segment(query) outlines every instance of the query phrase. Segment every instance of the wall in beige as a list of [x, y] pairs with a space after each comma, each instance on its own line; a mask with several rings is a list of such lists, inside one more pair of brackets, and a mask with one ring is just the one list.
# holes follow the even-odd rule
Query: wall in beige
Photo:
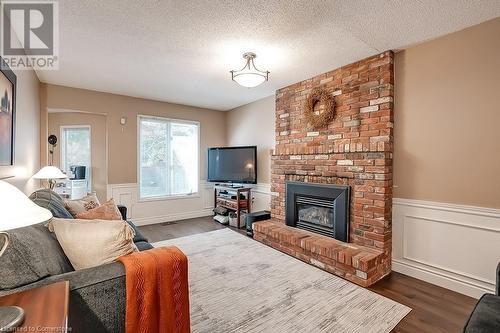
[[39, 87], [40, 83], [36, 74], [33, 70], [13, 70], [17, 77], [16, 121], [15, 138], [15, 159], [14, 166], [10, 166], [0, 167], [0, 177], [9, 176], [15, 176], [8, 181], [16, 186], [27, 194], [29, 194], [39, 187], [39, 182], [31, 179], [32, 175], [37, 172], [40, 166], [40, 155], [39, 151], [40, 141], [40, 111]]
[[[201, 146], [200, 167], [201, 179], [206, 179], [205, 162], [206, 149], [211, 146], [225, 145], [225, 116], [223, 112], [193, 107], [99, 92], [54, 85], [46, 85], [46, 107], [52, 110], [75, 110], [94, 113], [106, 114], [108, 122], [108, 180], [110, 184], [137, 183], [137, 115], [149, 115], [199, 121], [201, 133]], [[127, 117], [127, 122], [124, 127], [120, 124], [120, 117]]]
[[474, 297], [493, 292], [495, 283], [495, 269], [499, 257], [494, 244], [499, 244], [500, 206], [500, 155], [499, 151], [500, 133], [498, 126], [500, 119], [498, 96], [500, 83], [500, 18], [407, 49], [395, 55], [395, 124], [393, 227], [393, 270]]
[[275, 148], [275, 96], [273, 95], [236, 108], [227, 112], [227, 146], [257, 145], [258, 155], [258, 184], [253, 186], [252, 195], [252, 208], [254, 211], [265, 210], [270, 210], [271, 195], [270, 188], [270, 179], [271, 163], [270, 150]]
[[227, 117], [227, 144], [230, 146], [257, 145], [258, 155], [258, 183], [270, 184], [270, 150], [274, 148], [275, 142], [275, 96], [273, 95], [234, 109], [228, 112]]
[[395, 63], [395, 138], [394, 173], [395, 197], [461, 204], [485, 207], [500, 208], [500, 155], [499, 151], [500, 133], [499, 129], [500, 117], [498, 97], [500, 82], [500, 18], [407, 49], [396, 54]]
[[[213, 189], [203, 181], [206, 179], [206, 152], [208, 147], [217, 146], [224, 146], [226, 142], [226, 113], [222, 112], [137, 98], [86, 90], [46, 84], [42, 90], [42, 113], [46, 110], [53, 112], [72, 112], [76, 111], [105, 114], [108, 143], [108, 177], [107, 198], [112, 197], [119, 203], [126, 205], [129, 209], [129, 216], [139, 225], [210, 215], [213, 204]], [[200, 122], [200, 180], [199, 193], [194, 195], [176, 199], [140, 200], [137, 181], [137, 115], [148, 115], [196, 121]], [[47, 157], [47, 146], [44, 141], [42, 145], [42, 154]], [[127, 121], [123, 127], [120, 123], [120, 117], [126, 117]]]
[[[91, 169], [92, 191], [95, 191], [102, 202], [107, 196], [107, 135], [106, 116], [104, 115], [76, 112], [59, 112], [55, 113], [48, 113], [48, 134], [54, 134], [61, 139], [61, 126], [89, 125], [91, 129]], [[61, 145], [57, 145], [54, 151], [54, 165], [61, 168]]]

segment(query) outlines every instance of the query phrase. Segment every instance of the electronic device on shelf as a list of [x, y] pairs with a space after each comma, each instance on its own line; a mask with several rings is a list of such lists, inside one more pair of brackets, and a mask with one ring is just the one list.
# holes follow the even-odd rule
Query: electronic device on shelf
[[[209, 182], [231, 183], [242, 184], [257, 184], [257, 150], [256, 146], [244, 146], [242, 147], [223, 147], [209, 148], [208, 150], [207, 177]], [[233, 186], [233, 188], [241, 188], [244, 186], [238, 185]]]
[[86, 166], [76, 165], [71, 165], [70, 168], [70, 176], [69, 178], [73, 180], [82, 180], [86, 179]]
[[231, 199], [232, 197], [232, 195], [228, 193], [219, 193], [219, 197]]

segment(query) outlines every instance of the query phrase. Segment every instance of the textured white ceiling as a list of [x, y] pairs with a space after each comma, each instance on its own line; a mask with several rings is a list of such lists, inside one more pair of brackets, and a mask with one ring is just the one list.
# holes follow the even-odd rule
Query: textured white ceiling
[[[279, 88], [386, 50], [400, 48], [437, 37], [500, 16], [500, 0], [330, 0], [285, 1], [268, 0], [156, 0], [65, 0], [59, 2], [60, 14], [60, 69], [56, 71], [39, 71], [38, 75], [43, 82], [222, 110], [228, 110], [272, 94]], [[270, 70], [270, 81], [254, 89], [243, 88], [231, 81], [229, 70], [243, 67], [242, 54], [247, 51], [257, 52], [256, 65], [262, 70]]]

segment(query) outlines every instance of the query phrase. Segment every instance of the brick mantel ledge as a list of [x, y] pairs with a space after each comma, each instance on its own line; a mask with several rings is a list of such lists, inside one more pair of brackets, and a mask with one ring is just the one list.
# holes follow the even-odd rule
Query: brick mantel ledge
[[386, 264], [386, 259], [384, 253], [375, 249], [361, 246], [351, 243], [345, 243], [332, 238], [320, 235], [303, 230], [287, 226], [281, 222], [272, 219], [264, 221], [253, 223], [254, 239], [285, 253], [319, 268], [344, 278], [366, 288], [382, 278], [390, 272], [390, 265]]

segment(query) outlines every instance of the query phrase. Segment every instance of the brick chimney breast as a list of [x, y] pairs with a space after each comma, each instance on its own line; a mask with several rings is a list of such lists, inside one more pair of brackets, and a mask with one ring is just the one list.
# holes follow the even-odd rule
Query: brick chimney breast
[[[276, 143], [271, 165], [271, 191], [276, 195], [272, 196], [271, 211], [274, 222], [285, 222], [285, 181], [295, 181], [328, 184], [347, 185], [351, 187], [349, 244], [382, 253], [382, 258], [375, 261], [382, 276], [390, 271], [391, 253], [391, 243], [393, 143], [394, 56], [391, 50], [283, 88], [276, 92]], [[316, 88], [321, 88], [334, 95], [336, 115], [332, 122], [323, 128], [313, 128], [307, 122], [304, 112], [304, 105], [308, 94]], [[361, 270], [357, 275], [362, 281], [366, 277]], [[356, 266], [360, 262], [365, 266], [365, 261], [356, 257]]]

